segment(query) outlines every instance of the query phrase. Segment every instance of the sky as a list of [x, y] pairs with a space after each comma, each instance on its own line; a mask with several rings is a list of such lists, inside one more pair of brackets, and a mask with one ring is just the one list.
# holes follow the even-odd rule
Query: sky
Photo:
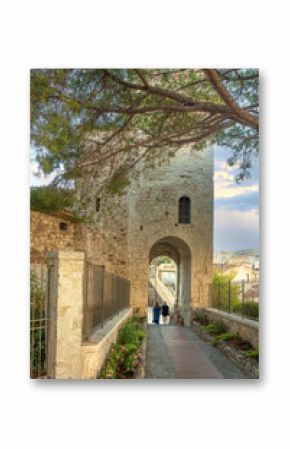
[[253, 166], [250, 170], [251, 175], [250, 179], [240, 184], [236, 184], [235, 177], [238, 172], [237, 167], [230, 167], [227, 163], [227, 159], [232, 154], [230, 150], [216, 148], [215, 150], [214, 173], [214, 188], [215, 192], [214, 199], [214, 251], [227, 250], [227, 251], [243, 249], [259, 249], [259, 175], [258, 158], [253, 159]]
[[[227, 163], [227, 159], [231, 154], [231, 150], [216, 148], [214, 154], [214, 242], [214, 252], [225, 250], [229, 251], [249, 248], [258, 250], [259, 246], [259, 181], [258, 158], [254, 159], [251, 171], [251, 179], [240, 184], [236, 184], [235, 177], [238, 171], [236, 167], [230, 167]], [[53, 179], [53, 175], [43, 176], [45, 175], [36, 176], [37, 170], [37, 164], [32, 162], [31, 168], [32, 168], [31, 185], [47, 185]]]

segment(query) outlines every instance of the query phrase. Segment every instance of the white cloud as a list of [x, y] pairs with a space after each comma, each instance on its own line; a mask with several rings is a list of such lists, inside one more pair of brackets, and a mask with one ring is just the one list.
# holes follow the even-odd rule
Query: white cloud
[[50, 173], [52, 174], [45, 175], [39, 171], [39, 168], [37, 162], [33, 161], [30, 164], [30, 169], [31, 173], [30, 178], [30, 182], [32, 186], [40, 186], [47, 185], [54, 179], [55, 175], [55, 173]]
[[258, 248], [259, 236], [259, 217], [258, 212], [256, 209], [245, 211], [223, 209], [221, 208], [215, 210], [214, 222], [215, 220], [214, 233], [215, 249], [218, 250], [220, 249], [231, 250], [247, 248]]
[[232, 198], [238, 196], [244, 195], [250, 193], [259, 191], [259, 187], [257, 182], [252, 181], [250, 185], [249, 183], [240, 185], [236, 183], [235, 178], [235, 174], [237, 170], [236, 166], [230, 167], [225, 161], [218, 161], [216, 164], [216, 168], [214, 176], [215, 194], [215, 199], [228, 198]]

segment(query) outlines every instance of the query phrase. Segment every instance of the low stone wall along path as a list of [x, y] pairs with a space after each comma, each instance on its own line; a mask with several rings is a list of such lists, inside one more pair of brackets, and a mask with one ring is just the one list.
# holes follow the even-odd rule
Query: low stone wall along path
[[219, 351], [208, 343], [204, 342], [196, 335], [192, 329], [181, 326], [148, 324], [148, 335], [146, 361], [146, 378], [151, 379], [234, 379], [246, 379], [246, 375], [225, 356]]

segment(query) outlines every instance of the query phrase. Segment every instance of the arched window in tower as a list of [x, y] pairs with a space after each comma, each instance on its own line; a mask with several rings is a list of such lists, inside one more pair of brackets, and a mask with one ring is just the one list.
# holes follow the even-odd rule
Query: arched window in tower
[[185, 196], [184, 196], [179, 199], [179, 215], [178, 219], [179, 223], [186, 224], [190, 224], [191, 222], [191, 202], [189, 197]]

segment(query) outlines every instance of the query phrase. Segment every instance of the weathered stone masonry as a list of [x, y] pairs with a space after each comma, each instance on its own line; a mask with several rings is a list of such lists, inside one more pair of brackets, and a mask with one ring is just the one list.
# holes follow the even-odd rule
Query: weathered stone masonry
[[[107, 270], [131, 279], [131, 304], [141, 315], [145, 314], [148, 297], [148, 269], [150, 261], [156, 256], [166, 255], [174, 259], [178, 266], [178, 276], [179, 282], [178, 291], [179, 305], [186, 315], [191, 307], [206, 307], [208, 303], [208, 286], [212, 278], [213, 214], [213, 152], [210, 148], [199, 152], [184, 148], [177, 152], [176, 156], [154, 168], [142, 169], [122, 194], [98, 193], [98, 184], [90, 185], [88, 193], [89, 197], [88, 211], [93, 217], [92, 224], [75, 223], [66, 217], [52, 216], [37, 212], [31, 212], [31, 246], [32, 262], [43, 258], [45, 251], [70, 250], [85, 252], [85, 258], [97, 264], [104, 265]], [[191, 199], [191, 219], [189, 224], [178, 223], [178, 200], [184, 195]], [[67, 223], [67, 230], [61, 230], [60, 223]], [[99, 197], [99, 211], [96, 210], [96, 201]], [[88, 188], [82, 184], [81, 189]]]
[[[208, 286], [212, 277], [213, 186], [213, 155], [211, 149], [192, 153], [187, 149], [181, 149], [175, 157], [157, 167], [140, 171], [121, 195], [98, 192], [97, 179], [94, 188], [90, 185], [88, 211], [93, 217], [93, 221], [89, 224], [74, 222], [68, 214], [51, 215], [38, 212], [31, 212], [31, 262], [37, 264], [44, 261], [46, 253], [53, 251], [48, 258], [50, 274], [49, 281], [50, 299], [48, 339], [49, 344], [48, 361], [48, 376], [54, 378], [95, 378], [110, 345], [115, 340], [119, 326], [132, 312], [131, 307], [123, 312], [124, 317], [116, 317], [116, 322], [112, 329], [101, 329], [86, 341], [82, 341], [83, 299], [83, 269], [85, 260], [105, 266], [106, 270], [128, 278], [131, 282], [131, 304], [139, 315], [145, 315], [148, 298], [148, 270], [151, 259], [164, 254], [175, 260], [178, 268], [178, 303], [186, 325], [190, 325], [190, 307], [208, 307]], [[179, 223], [178, 210], [179, 199], [186, 195], [191, 201], [190, 223], [183, 224]], [[96, 208], [96, 201], [100, 207]], [[83, 189], [89, 188], [83, 185]]]
[[[213, 152], [210, 148], [199, 152], [184, 148], [177, 152], [176, 156], [154, 168], [140, 169], [139, 175], [135, 177], [122, 195], [112, 195], [105, 193], [100, 196], [100, 211], [95, 210], [96, 200], [99, 195], [97, 181], [94, 187], [90, 184], [90, 202], [88, 208], [95, 220], [92, 233], [86, 240], [83, 250], [98, 263], [105, 264], [107, 268], [127, 277], [131, 280], [131, 303], [141, 314], [145, 314], [148, 295], [148, 267], [150, 260], [158, 255], [167, 255], [174, 258], [179, 267], [179, 306], [186, 311], [192, 306], [197, 307], [207, 306], [208, 298], [208, 286], [212, 277], [213, 191]], [[184, 195], [191, 199], [191, 224], [178, 224], [178, 200]], [[82, 189], [87, 189], [83, 184]]]
[[[66, 215], [61, 216], [61, 214], [55, 215], [35, 211], [31, 211], [30, 220], [30, 238], [31, 260], [32, 263], [40, 262], [44, 260], [44, 256], [46, 252], [57, 250], [73, 250], [75, 246], [75, 240], [76, 224]], [[66, 230], [61, 230], [62, 224], [66, 224]]]

